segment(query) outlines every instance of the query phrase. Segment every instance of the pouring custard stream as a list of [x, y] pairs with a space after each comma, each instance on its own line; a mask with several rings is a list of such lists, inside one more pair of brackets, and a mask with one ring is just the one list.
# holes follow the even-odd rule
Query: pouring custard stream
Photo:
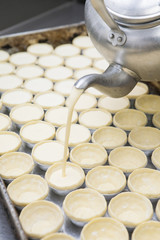
[[67, 152], [69, 139], [70, 133], [71, 124], [72, 116], [74, 108], [75, 105], [82, 93], [83, 93], [84, 89], [78, 89], [75, 87], [73, 87], [70, 97], [70, 106], [69, 106], [67, 119], [66, 130], [65, 136], [64, 147], [63, 164], [62, 172], [62, 176], [65, 177], [66, 171]]

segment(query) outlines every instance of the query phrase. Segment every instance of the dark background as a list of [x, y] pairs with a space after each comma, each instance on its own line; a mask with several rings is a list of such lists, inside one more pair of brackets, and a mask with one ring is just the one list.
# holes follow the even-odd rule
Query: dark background
[[84, 9], [84, 4], [85, 0], [0, 0], [0, 35], [3, 35], [13, 33], [29, 31], [33, 30], [40, 29], [48, 28], [60, 25], [74, 23], [78, 22], [84, 19], [83, 11]]

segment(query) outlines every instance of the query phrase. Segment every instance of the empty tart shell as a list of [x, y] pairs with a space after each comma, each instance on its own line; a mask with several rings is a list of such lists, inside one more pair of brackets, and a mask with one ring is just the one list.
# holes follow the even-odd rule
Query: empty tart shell
[[160, 222], [154, 221], [150, 221], [142, 223], [136, 227], [132, 235], [132, 240], [143, 240], [150, 239], [159, 240], [160, 232]]
[[124, 224], [127, 228], [131, 228], [132, 229], [142, 222], [147, 221], [151, 219], [153, 215], [153, 208], [151, 203], [149, 199], [141, 194], [137, 193], [129, 192], [124, 192], [119, 194], [113, 198], [111, 200], [108, 207], [108, 211], [110, 216], [118, 220]]
[[159, 158], [160, 154], [160, 147], [159, 147], [155, 149], [152, 154], [151, 159], [154, 166], [159, 170], [160, 170], [160, 156]]
[[152, 122], [154, 126], [160, 129], [160, 112], [157, 112], [153, 115]]
[[66, 196], [63, 203], [63, 208], [65, 213], [73, 223], [77, 225], [82, 226], [87, 222], [93, 219], [94, 218], [103, 216], [106, 212], [107, 208], [107, 203], [103, 195], [94, 190], [87, 188], [85, 189], [81, 189], [73, 191]]
[[50, 234], [44, 237], [42, 240], [74, 240], [76, 239], [71, 236], [64, 233], [53, 233], [51, 234]]
[[104, 147], [99, 144], [95, 143], [82, 143], [73, 148], [70, 153], [70, 160], [85, 169], [90, 169], [99, 165], [102, 165], [106, 163], [108, 156], [107, 152]]
[[127, 230], [123, 224], [117, 220], [112, 218], [104, 217], [100, 217], [92, 220], [83, 227], [81, 234], [81, 240], [89, 240], [106, 239], [110, 239], [119, 240], [117, 239], [129, 240], [129, 236]]
[[155, 213], [156, 211], [156, 215], [159, 221], [160, 221], [160, 199], [157, 203]]
[[132, 129], [128, 137], [128, 140], [131, 145], [138, 148], [142, 150], [152, 150], [160, 146], [160, 130], [157, 129], [152, 127], [139, 127]]
[[114, 115], [113, 122], [115, 126], [127, 131], [129, 131], [133, 129], [134, 127], [145, 126], [147, 123], [147, 119], [146, 115], [142, 112], [138, 110], [132, 109], [125, 109], [121, 110]]
[[127, 134], [121, 129], [113, 127], [103, 127], [98, 129], [93, 133], [92, 138], [92, 142], [98, 143], [105, 147], [107, 149], [113, 149], [113, 148], [125, 145], [127, 141]]
[[126, 178], [125, 176], [121, 170], [115, 167], [109, 166], [99, 166], [94, 168], [87, 173], [86, 180], [86, 186], [88, 187], [96, 190], [102, 194], [106, 196], [111, 196], [116, 194], [120, 192], [125, 188], [126, 184]]
[[34, 201], [43, 199], [46, 197], [47, 197], [49, 190], [48, 185], [45, 179], [38, 175], [34, 174], [26, 174], [17, 178], [10, 183], [7, 188], [7, 191], [13, 203], [18, 207], [23, 207], [30, 203]]
[[0, 174], [3, 179], [8, 180], [12, 180], [24, 174], [30, 173], [33, 170], [34, 164], [32, 157], [28, 154], [23, 152], [10, 152], [12, 153], [7, 153], [0, 157]]
[[33, 238], [37, 239], [38, 238], [42, 238], [47, 235], [55, 232], [59, 231], [63, 224], [64, 218], [61, 210], [57, 205], [52, 202], [51, 202], [44, 200], [40, 200], [29, 204], [21, 211], [19, 218], [23, 229], [27, 236]]
[[160, 178], [160, 172], [156, 170], [147, 168], [140, 168], [142, 169], [137, 169], [133, 171], [130, 175], [128, 179], [128, 186], [131, 192], [137, 192], [151, 199], [156, 199], [160, 197], [160, 188], [159, 184]]
[[160, 100], [160, 96], [151, 94], [146, 94], [141, 96], [140, 96], [136, 99], [135, 103], [135, 107], [139, 110], [140, 110], [148, 114], [153, 114], [157, 112], [158, 110], [159, 112]]
[[126, 96], [130, 99], [135, 99], [140, 96], [148, 93], [149, 90], [147, 84], [140, 82], [138, 82], [131, 92]]
[[133, 171], [138, 168], [145, 167], [147, 164], [147, 158], [144, 152], [136, 148], [128, 146], [123, 146], [125, 147], [118, 147], [114, 149], [110, 152], [109, 159], [109, 164], [116, 167], [120, 169], [125, 173], [129, 173]]

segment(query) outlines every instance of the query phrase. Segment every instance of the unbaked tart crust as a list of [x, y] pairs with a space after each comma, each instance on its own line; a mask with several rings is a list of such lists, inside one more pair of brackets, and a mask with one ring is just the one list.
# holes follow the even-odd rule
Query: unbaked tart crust
[[159, 170], [160, 170], [160, 156], [159, 158], [160, 154], [160, 147], [159, 147], [155, 149], [152, 154], [151, 159], [154, 166]]
[[94, 218], [103, 216], [106, 212], [107, 208], [107, 203], [103, 195], [92, 189], [86, 188], [84, 189], [80, 189], [73, 191], [66, 196], [63, 203], [63, 207], [65, 214], [69, 217], [71, 221], [78, 225], [80, 224], [82, 226], [87, 222], [93, 219]]
[[71, 236], [64, 233], [53, 233], [51, 234], [50, 234], [44, 237], [42, 240], [74, 240], [76, 239]]
[[137, 148], [128, 146], [123, 146], [125, 147], [118, 147], [114, 149], [110, 152], [109, 159], [109, 164], [113, 166], [117, 167], [126, 173], [129, 173], [138, 168], [145, 167], [147, 164], [147, 158], [144, 152], [142, 151]]
[[153, 115], [152, 122], [154, 126], [160, 129], [160, 112], [157, 112]]
[[146, 115], [142, 112], [138, 110], [132, 109], [123, 109], [116, 113], [113, 118], [113, 122], [115, 126], [127, 131], [129, 131], [133, 129], [134, 127], [145, 126], [147, 123], [147, 119]]
[[160, 101], [160, 96], [158, 95], [149, 94], [145, 94], [145, 95], [140, 96], [136, 99], [135, 104], [135, 106], [137, 109], [149, 114], [153, 114], [159, 111]]
[[147, 221], [151, 219], [153, 215], [153, 208], [151, 203], [149, 199], [141, 194], [137, 193], [129, 192], [124, 192], [119, 194], [113, 198], [111, 200], [108, 207], [108, 211], [110, 216], [122, 222], [125, 226], [129, 228], [133, 228], [137, 226], [139, 224], [145, 221]]
[[126, 96], [130, 99], [136, 99], [137, 97], [148, 93], [149, 90], [147, 84], [140, 82], [138, 82], [131, 92]]
[[141, 168], [133, 171], [130, 175], [128, 179], [128, 186], [130, 190], [130, 191], [135, 192], [142, 194], [151, 199], [155, 199], [160, 198], [160, 184], [159, 186], [160, 178], [160, 172], [157, 170], [146, 168]]
[[81, 240], [97, 240], [101, 239], [110, 240], [129, 240], [129, 236], [127, 230], [123, 224], [117, 220], [112, 218], [104, 217], [99, 217], [101, 218], [96, 218], [92, 220], [84, 226], [81, 232]]
[[38, 175], [34, 174], [26, 174], [17, 178], [10, 183], [7, 188], [7, 191], [12, 201], [16, 206], [23, 207], [30, 203], [34, 201], [43, 199], [48, 195], [49, 191], [48, 185], [45, 179]]
[[12, 153], [7, 153], [0, 157], [0, 176], [1, 174], [2, 178], [7, 179], [9, 180], [14, 179], [24, 174], [30, 173], [33, 170], [34, 164], [32, 157], [28, 154], [23, 152], [10, 152]]
[[127, 134], [121, 129], [113, 127], [103, 127], [98, 129], [93, 133], [92, 138], [92, 142], [98, 143], [102, 145], [107, 149], [112, 149], [121, 146], [125, 145], [127, 141]]
[[108, 156], [108, 155], [104, 147], [99, 144], [95, 143], [82, 143], [73, 148], [70, 153], [70, 160], [83, 168], [88, 169], [90, 169], [99, 165], [102, 165], [106, 163]]
[[67, 162], [66, 165], [65, 171], [65, 175], [63, 175], [63, 164], [61, 161], [60, 163], [56, 163], [49, 167], [47, 171], [46, 170], [45, 178], [52, 189], [62, 194], [63, 194], [64, 191], [64, 195], [67, 191], [70, 191], [79, 188], [83, 183], [85, 179], [84, 171], [83, 171], [81, 167], [73, 163], [71, 163]]
[[159, 221], [160, 221], [160, 199], [157, 203], [155, 213], [156, 211], [156, 215]]
[[61, 210], [57, 205], [52, 202], [51, 202], [44, 200], [38, 200], [26, 206], [21, 212], [19, 218], [24, 231], [28, 237], [34, 238], [37, 239], [42, 238], [47, 235], [55, 232], [59, 231], [63, 224], [64, 218]]
[[154, 221], [150, 221], [142, 223], [141, 224], [137, 226], [132, 235], [132, 240], [145, 240], [150, 239], [159, 240], [160, 234], [160, 222]]
[[109, 166], [98, 166], [89, 171], [87, 175], [86, 176], [86, 186], [90, 188], [94, 189], [101, 193], [105, 195], [109, 195], [116, 194], [120, 192], [125, 188], [126, 184], [126, 178], [122, 171], [119, 169], [115, 167]]
[[157, 129], [152, 127], [138, 127], [133, 129], [132, 129], [128, 137], [128, 140], [131, 145], [138, 148], [142, 150], [153, 150], [159, 146], [160, 146], [160, 130]]

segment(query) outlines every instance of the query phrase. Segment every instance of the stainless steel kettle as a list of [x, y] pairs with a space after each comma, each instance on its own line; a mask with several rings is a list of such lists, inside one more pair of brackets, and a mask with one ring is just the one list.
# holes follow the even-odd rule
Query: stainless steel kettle
[[101, 91], [113, 97], [121, 97], [127, 94], [131, 91], [138, 81], [160, 81], [160, 0], [151, 0], [153, 1], [143, 0], [86, 0], [85, 9], [85, 20], [88, 33], [93, 43], [98, 50], [110, 64], [107, 70], [102, 74], [94, 74], [83, 77], [76, 82], [75, 87], [85, 89], [91, 86], [95, 87]]

